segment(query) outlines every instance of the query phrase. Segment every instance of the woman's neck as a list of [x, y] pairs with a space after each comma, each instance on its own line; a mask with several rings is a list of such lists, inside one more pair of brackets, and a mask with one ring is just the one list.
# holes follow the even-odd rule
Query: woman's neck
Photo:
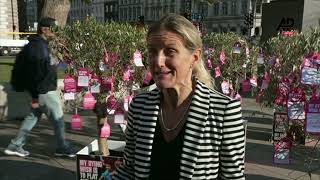
[[191, 87], [177, 87], [165, 89], [162, 90], [164, 101], [164, 106], [167, 108], [172, 110], [175, 109], [181, 105], [189, 96], [194, 90], [195, 87], [194, 86], [192, 81], [187, 85]]

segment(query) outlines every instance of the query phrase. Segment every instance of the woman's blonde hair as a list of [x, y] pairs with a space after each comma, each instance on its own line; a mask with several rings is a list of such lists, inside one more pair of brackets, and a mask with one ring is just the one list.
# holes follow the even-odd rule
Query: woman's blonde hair
[[[182, 16], [175, 14], [170, 14], [163, 17], [156, 23], [151, 26], [148, 31], [147, 36], [148, 37], [152, 34], [157, 33], [163, 31], [169, 31], [175, 33], [179, 35], [183, 38], [185, 45], [185, 46], [190, 52], [194, 52], [196, 49], [201, 48], [201, 50], [203, 46], [199, 31], [196, 28], [189, 20]], [[201, 53], [201, 60], [195, 65], [193, 69], [193, 73], [197, 79], [205, 84], [210, 88], [213, 89], [214, 85], [214, 81], [210, 74], [206, 68]]]

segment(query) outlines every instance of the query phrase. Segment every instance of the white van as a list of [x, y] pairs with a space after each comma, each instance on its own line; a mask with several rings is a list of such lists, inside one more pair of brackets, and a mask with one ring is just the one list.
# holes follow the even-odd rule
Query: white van
[[30, 41], [26, 40], [20, 40], [4, 39], [0, 39], [0, 55], [4, 56], [9, 55], [14, 55], [20, 52], [22, 48], [25, 45]]

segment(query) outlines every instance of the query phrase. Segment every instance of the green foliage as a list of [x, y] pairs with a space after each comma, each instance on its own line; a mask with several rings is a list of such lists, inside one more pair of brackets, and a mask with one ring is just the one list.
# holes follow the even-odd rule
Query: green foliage
[[[123, 98], [123, 97], [129, 94], [133, 84], [142, 84], [146, 69], [143, 67], [136, 67], [133, 63], [133, 55], [136, 50], [140, 50], [143, 56], [143, 62], [146, 68], [147, 66], [146, 45], [145, 36], [146, 38], [146, 33], [145, 29], [137, 29], [136, 27], [129, 24], [122, 24], [116, 23], [102, 24], [98, 22], [93, 18], [90, 18], [85, 21], [81, 22], [78, 21], [71, 25], [67, 26], [62, 30], [57, 33], [57, 38], [51, 45], [57, 57], [62, 60], [70, 64], [67, 72], [68, 74], [77, 75], [77, 70], [82, 67], [86, 68], [95, 75], [102, 77], [114, 76], [116, 80], [115, 87], [115, 95], [120, 102]], [[99, 64], [104, 61], [105, 51], [109, 54], [118, 54], [118, 60], [113, 65], [109, 65], [104, 72], [99, 69]], [[123, 82], [123, 74], [129, 66], [134, 70], [134, 82]], [[97, 99], [101, 102], [104, 102], [108, 92], [100, 93]]]
[[[274, 58], [278, 58], [279, 62], [281, 66], [276, 67], [271, 64], [266, 63], [265, 66], [266, 71], [270, 72], [271, 76], [271, 82], [269, 86], [265, 91], [264, 101], [268, 104], [272, 103], [277, 95], [276, 92], [278, 88], [279, 83], [282, 78], [290, 75], [297, 78], [296, 81], [293, 81], [292, 87], [297, 86], [301, 86], [300, 81], [300, 67], [303, 61], [304, 57], [312, 54], [320, 48], [320, 29], [312, 29], [306, 33], [298, 33], [293, 36], [285, 36], [279, 35], [271, 39], [265, 43], [262, 47], [267, 60]], [[311, 87], [307, 86], [303, 86], [309, 97], [311, 92]]]
[[[252, 58], [256, 56], [247, 56], [246, 51], [246, 47], [250, 48], [248, 43], [245, 38], [233, 32], [227, 33], [212, 33], [205, 36], [203, 40], [205, 45], [209, 48], [214, 48], [214, 52], [212, 54], [212, 62], [214, 66], [220, 66], [221, 66], [222, 78], [223, 80], [227, 80], [235, 85], [235, 90], [238, 91], [239, 89], [239, 82], [241, 78], [245, 78], [247, 74], [248, 75], [252, 75], [253, 68], [255, 64]], [[223, 50], [225, 52], [226, 60], [226, 64], [220, 65], [220, 55]], [[241, 45], [241, 52], [239, 55], [233, 52], [235, 44]], [[205, 59], [209, 59], [208, 53], [205, 57]], [[252, 48], [253, 52], [256, 52], [255, 48]], [[243, 66], [245, 63], [246, 67]]]

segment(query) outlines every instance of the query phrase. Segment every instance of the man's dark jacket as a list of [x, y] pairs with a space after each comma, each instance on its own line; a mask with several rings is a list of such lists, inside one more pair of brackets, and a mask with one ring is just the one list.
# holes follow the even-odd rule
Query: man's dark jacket
[[48, 41], [47, 41], [39, 35], [34, 35], [29, 37], [29, 42], [24, 48], [24, 60], [26, 60], [27, 64], [28, 71], [30, 76], [30, 82], [28, 85], [27, 90], [31, 95], [33, 99], [37, 99], [39, 94], [44, 94], [48, 92], [48, 91], [52, 91], [56, 90], [57, 86], [57, 68], [50, 55], [50, 51]]

